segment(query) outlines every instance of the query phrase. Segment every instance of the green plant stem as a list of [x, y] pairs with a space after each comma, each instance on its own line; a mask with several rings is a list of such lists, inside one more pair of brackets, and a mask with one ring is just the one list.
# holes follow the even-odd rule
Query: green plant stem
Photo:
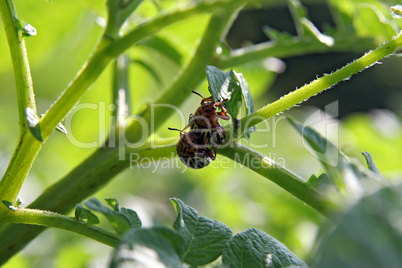
[[[11, 56], [14, 68], [14, 72], [16, 85], [19, 118], [20, 134], [16, 147], [3, 178], [0, 182], [0, 200], [7, 200], [11, 202], [15, 201], [24, 180], [27, 175], [29, 170], [32, 165], [31, 157], [35, 158], [43, 144], [35, 139], [29, 130], [26, 117], [26, 110], [28, 107], [36, 112], [36, 108], [31, 75], [24, 39], [22, 33], [20, 22], [17, 18], [12, 1], [10, 0], [0, 1], [0, 12], [3, 22], [8, 41]], [[0, 212], [4, 210], [4, 208], [0, 208]]]
[[85, 222], [79, 221], [74, 218], [61, 215], [57, 213], [42, 210], [30, 209], [19, 208], [14, 211], [10, 211], [2, 218], [5, 222], [32, 225], [37, 225], [41, 226], [52, 227], [80, 234], [107, 245], [114, 247], [118, 244], [119, 239], [117, 235], [114, 233], [98, 227], [94, 226], [88, 226]]
[[[140, 163], [145, 164], [150, 161], [167, 160], [175, 157], [175, 145], [177, 141], [176, 137], [152, 142], [154, 144], [149, 143], [140, 148], [135, 149], [125, 148], [111, 148], [103, 147], [99, 149], [62, 179], [49, 188], [28, 207], [33, 208], [38, 208], [64, 214], [68, 213], [75, 205], [94, 193], [107, 183], [115, 176], [128, 167], [133, 168]], [[0, 231], [1, 242], [0, 245], [0, 265], [5, 262], [45, 229], [45, 227], [39, 226], [17, 225], [9, 225]], [[120, 155], [119, 150], [123, 150], [125, 159], [119, 159]]]
[[20, 22], [17, 17], [12, 1], [13, 0], [4, 0], [0, 2], [0, 12], [3, 22], [9, 46], [14, 69], [15, 80], [16, 84], [19, 119], [20, 129], [25, 131], [28, 130], [26, 116], [26, 108], [32, 108], [36, 113], [36, 107], [33, 89], [32, 79], [25, 45], [25, 41], [22, 32]]
[[335, 42], [333, 46], [328, 46], [311, 38], [300, 38], [296, 37], [291, 39], [277, 42], [278, 41], [271, 41], [235, 50], [228, 56], [220, 56], [214, 63], [215, 66], [221, 69], [225, 69], [232, 68], [236, 66], [254, 61], [259, 61], [268, 57], [275, 57], [280, 58], [298, 56], [313, 53], [336, 52], [364, 52], [373, 48], [378, 45], [370, 38], [344, 37], [335, 39]]
[[378, 62], [380, 60], [394, 52], [402, 46], [402, 34], [400, 33], [390, 41], [367, 53], [365, 55], [340, 69], [330, 74], [325, 75], [294, 91], [284, 96], [278, 100], [241, 119], [241, 130], [245, 130], [269, 118], [270, 117], [286, 110], [331, 87], [344, 80], [349, 79], [352, 75], [364, 70]]
[[[160, 16], [151, 21], [142, 24], [124, 36], [112, 42], [107, 35], [103, 37], [95, 51], [74, 80], [56, 101], [49, 109], [40, 121], [43, 139], [46, 140], [50, 134], [56, 127], [59, 122], [62, 121], [67, 114], [91, 85], [95, 81], [110, 62], [119, 55], [132, 46], [141, 40], [147, 37], [155, 34], [164, 28], [172, 24], [185, 19], [200, 12], [209, 11], [220, 8], [227, 8], [235, 5], [227, 1], [216, 1], [208, 4], [202, 3], [194, 7]], [[244, 1], [236, 0], [234, 3], [241, 3]]]
[[[224, 1], [217, 1], [207, 4], [203, 3], [198, 6], [164, 15], [144, 24], [140, 25], [125, 36], [115, 41], [110, 40], [107, 34], [103, 36], [91, 57], [86, 63], [73, 81], [40, 120], [41, 134], [45, 142], [57, 125], [67, 114], [113, 59], [137, 42], [148, 36], [152, 35], [171, 24], [189, 17], [202, 11], [206, 11], [235, 5]], [[41, 148], [41, 144], [29, 137], [21, 139], [0, 184], [0, 197], [4, 200], [14, 202], [25, 179], [38, 153]], [[11, 7], [0, 1], [2, 10]], [[236, 0], [235, 3], [244, 2]], [[200, 71], [199, 77], [203, 76]]]
[[236, 143], [234, 143], [219, 149], [219, 153], [244, 166], [268, 179], [316, 210], [331, 219], [339, 208], [338, 206], [326, 198], [322, 194], [307, 186], [306, 181], [281, 165], [276, 164], [273, 160], [257, 152], [246, 146]]

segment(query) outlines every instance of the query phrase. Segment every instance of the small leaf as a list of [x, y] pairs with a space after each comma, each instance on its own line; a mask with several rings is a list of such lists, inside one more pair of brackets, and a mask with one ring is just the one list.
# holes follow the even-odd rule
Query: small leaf
[[[254, 104], [249, 87], [242, 73], [236, 73], [236, 72], [232, 70], [232, 72], [236, 78], [241, 89], [242, 95], [246, 108], [246, 115], [249, 115], [255, 112]], [[254, 131], [255, 131], [255, 127], [250, 127], [244, 134], [246, 139], [250, 142], [250, 133]]]
[[222, 261], [225, 266], [231, 268], [244, 267], [248, 267], [252, 268], [257, 267], [266, 267], [275, 268], [292, 266], [303, 267], [309, 267], [295, 255], [283, 244], [271, 236], [260, 230], [253, 228], [236, 235], [227, 243], [223, 251], [222, 257]]
[[67, 135], [68, 134], [66, 129], [65, 126], [61, 123], [60, 123], [56, 126], [56, 130], [62, 133]]
[[293, 38], [293, 36], [287, 32], [280, 32], [276, 29], [272, 28], [268, 26], [264, 26], [263, 29], [264, 34], [272, 41], [278, 42], [289, 41]]
[[306, 8], [301, 4], [299, 0], [289, 0], [288, 5], [292, 15], [296, 28], [299, 37], [303, 37], [304, 38], [308, 37], [312, 37], [316, 40], [328, 46], [334, 46], [334, 38], [328, 36], [321, 33], [309, 19], [308, 21], [308, 16]]
[[17, 211], [17, 208], [13, 206], [13, 203], [9, 201], [5, 200], [2, 201], [2, 202], [5, 206], [11, 210], [15, 211], [16, 209]]
[[92, 225], [99, 224], [99, 218], [89, 210], [85, 208], [80, 204], [78, 204], [75, 209], [75, 217], [78, 221], [79, 220], [87, 219], [87, 223], [88, 225]]
[[28, 107], [26, 109], [26, 116], [29, 128], [34, 137], [41, 142], [43, 142], [43, 137], [42, 139], [41, 133], [39, 121], [39, 118], [36, 113], [32, 108]]
[[122, 207], [120, 211], [121, 214], [125, 216], [128, 220], [130, 225], [130, 228], [141, 228], [142, 224], [142, 223], [136, 211], [132, 210], [128, 208]]
[[303, 137], [303, 142], [306, 141], [308, 146], [314, 151], [310, 152], [319, 160], [326, 171], [327, 175], [334, 184], [340, 189], [337, 190], [345, 190], [350, 194], [357, 197], [363, 193], [364, 189], [361, 183], [362, 179], [370, 179], [364, 181], [371, 183], [373, 187], [376, 183], [378, 185], [379, 180], [364, 168], [360, 163], [356, 163], [352, 161], [332, 143], [315, 130], [307, 125], [303, 125], [288, 117], [286, 118], [290, 123]]
[[[247, 115], [254, 112], [254, 106], [253, 102], [248, 85], [244, 78], [242, 74], [234, 72], [233, 70], [228, 72], [223, 71], [213, 66], [207, 66], [206, 71], [209, 85], [209, 89], [213, 98], [215, 102], [225, 99], [230, 99], [226, 102], [224, 104], [228, 112], [232, 117], [233, 124], [236, 125], [236, 118], [241, 108], [243, 101], [245, 102], [246, 106], [246, 110]], [[255, 129], [251, 128], [244, 134], [247, 139], [249, 138], [249, 133]]]
[[110, 267], [114, 268], [121, 267], [183, 267], [180, 256], [182, 256], [184, 252], [183, 243], [183, 238], [175, 231], [166, 227], [151, 227], [153, 228], [139, 229], [131, 229], [123, 235], [120, 243], [117, 247], [113, 254]]
[[388, 183], [387, 182], [382, 175], [380, 171], [376, 165], [373, 159], [369, 153], [367, 152], [362, 152], [362, 153], [366, 160], [369, 170], [373, 172], [381, 182], [386, 183]]
[[[240, 91], [240, 87], [234, 83], [232, 73], [223, 71], [218, 68], [214, 66], [206, 66], [206, 73], [210, 92], [215, 102], [218, 102], [224, 99], [230, 99], [231, 102], [237, 105], [237, 101], [238, 102], [242, 100], [238, 96], [232, 98], [232, 92], [237, 90], [233, 89], [237, 86]], [[230, 111], [237, 110], [233, 107], [226, 105], [229, 113], [234, 117], [238, 115]]]
[[19, 207], [24, 203], [22, 199], [18, 196], [17, 195], [16, 206]]
[[105, 201], [106, 201], [108, 205], [112, 207], [114, 211], [119, 212], [120, 212], [120, 205], [117, 199], [111, 198], [106, 198]]
[[330, 184], [330, 181], [328, 176], [326, 173], [322, 173], [319, 177], [317, 177], [314, 175], [311, 176], [308, 180], [306, 184], [310, 187], [315, 188], [319, 187], [317, 186], [322, 186], [323, 184], [328, 185]]
[[354, 26], [356, 30], [356, 34], [360, 36], [369, 37], [373, 37], [379, 43], [392, 39], [399, 31], [399, 30], [395, 23], [391, 20], [386, 19], [385, 17], [377, 7], [373, 5], [359, 5], [354, 15]]
[[316, 40], [328, 46], [333, 46], [335, 42], [334, 38], [331, 38], [333, 37], [321, 33], [315, 26], [311, 21], [305, 18], [302, 18], [301, 21], [300, 21], [304, 28], [305, 35], [308, 36], [314, 37]]
[[185, 250], [185, 254], [183, 257], [185, 262], [193, 266], [198, 266], [207, 264], [218, 258], [222, 253], [223, 248], [226, 243], [232, 236], [232, 232], [229, 227], [222, 223], [214, 220], [199, 216], [196, 210], [183, 203], [180, 199], [172, 198], [171, 200], [176, 210], [178, 215], [174, 223], [174, 229], [178, 231], [184, 239]]
[[130, 223], [129, 221], [124, 215], [106, 207], [98, 200], [95, 198], [93, 198], [84, 203], [86, 206], [92, 210], [100, 212], [109, 220], [114, 228], [118, 234], [122, 234], [130, 228]]
[[299, 0], [288, 0], [287, 3], [288, 3], [288, 7], [293, 19], [296, 29], [298, 36], [304, 36], [305, 32], [304, 33], [304, 28], [301, 22], [301, 19], [307, 17], [307, 11], [305, 7], [301, 4]]
[[346, 163], [349, 161], [340, 152], [336, 146], [325, 138], [319, 133], [312, 128], [307, 125], [305, 126], [291, 118], [292, 117], [287, 117], [288, 122], [303, 136], [304, 141], [306, 141], [308, 146], [312, 149], [316, 157], [321, 163], [326, 170], [328, 175], [333, 181], [337, 182], [338, 187], [343, 185], [342, 181], [343, 177], [341, 170], [341, 161]]

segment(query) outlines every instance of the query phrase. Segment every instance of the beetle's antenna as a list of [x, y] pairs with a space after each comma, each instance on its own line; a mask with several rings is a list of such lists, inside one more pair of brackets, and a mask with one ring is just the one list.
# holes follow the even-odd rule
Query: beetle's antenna
[[181, 130], [174, 128], [172, 128], [168, 127], [169, 130], [180, 131], [181, 133]]
[[204, 99], [204, 97], [200, 94], [199, 93], [192, 90], [192, 94], [193, 93], [199, 96]]

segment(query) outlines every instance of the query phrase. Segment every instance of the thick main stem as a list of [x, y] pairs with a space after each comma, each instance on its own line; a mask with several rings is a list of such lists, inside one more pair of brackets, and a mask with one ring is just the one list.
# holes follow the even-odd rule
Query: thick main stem
[[[35, 158], [37, 154], [42, 146], [40, 142], [33, 137], [29, 130], [26, 117], [26, 109], [29, 108], [36, 112], [36, 108], [32, 82], [28, 59], [20, 22], [17, 18], [12, 1], [10, 0], [0, 1], [0, 11], [8, 41], [11, 57], [13, 63], [17, 95], [20, 131], [20, 136], [13, 155], [5, 173], [0, 183], [0, 200], [6, 200], [14, 203], [24, 180], [33, 162], [28, 159]], [[4, 209], [0, 207], [0, 212]]]

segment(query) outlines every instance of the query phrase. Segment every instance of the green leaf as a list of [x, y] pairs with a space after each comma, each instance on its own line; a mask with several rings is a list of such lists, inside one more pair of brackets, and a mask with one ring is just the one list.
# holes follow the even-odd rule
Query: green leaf
[[402, 248], [402, 230], [401, 226], [402, 212], [402, 185], [398, 184], [390, 188], [384, 188], [372, 194], [366, 196], [362, 198], [342, 216], [339, 224], [321, 243], [318, 249], [315, 267], [336, 268], [340, 267], [345, 268], [350, 268], [363, 267], [367, 268], [388, 267], [400, 267], [402, 260], [401, 250]]
[[295, 23], [296, 29], [299, 37], [303, 37], [304, 38], [308, 37], [312, 37], [316, 40], [328, 46], [334, 45], [334, 40], [332, 37], [322, 34], [308, 18], [307, 9], [301, 4], [299, 0], [289, 0], [288, 5]]
[[119, 212], [120, 212], [120, 205], [117, 199], [111, 198], [106, 198], [105, 201], [106, 201], [108, 205], [112, 207], [114, 211]]
[[[246, 110], [246, 115], [249, 115], [255, 112], [254, 104], [249, 87], [242, 73], [236, 73], [236, 72], [232, 70], [231, 72], [233, 73], [237, 81], [237, 84], [239, 84], [241, 89], [242, 97], [245, 104]], [[251, 132], [255, 131], [255, 127], [250, 127], [244, 134], [246, 139], [249, 141]]]
[[85, 208], [80, 204], [78, 204], [75, 209], [75, 217], [78, 221], [79, 220], [87, 219], [87, 223], [88, 225], [92, 225], [99, 224], [99, 218], [89, 210]]
[[335, 41], [332, 37], [321, 33], [315, 26], [311, 21], [305, 18], [302, 18], [300, 21], [304, 28], [305, 36], [309, 37], [313, 37], [316, 40], [328, 46], [333, 46]]
[[[237, 73], [232, 70], [228, 72], [223, 71], [216, 67], [212, 66], [207, 66], [206, 69], [207, 77], [209, 85], [209, 89], [213, 98], [215, 102], [225, 99], [229, 99], [224, 105], [228, 112], [232, 117], [233, 123], [236, 127], [237, 123], [236, 118], [242, 106], [243, 100], [246, 107], [246, 114], [248, 115], [254, 112], [254, 106], [249, 87], [247, 83], [242, 74]], [[249, 133], [255, 129], [251, 128], [245, 133], [245, 137], [248, 139], [250, 134]]]
[[173, 226], [181, 235], [184, 238], [185, 252], [183, 257], [185, 262], [193, 266], [198, 266], [207, 264], [218, 258], [222, 253], [223, 248], [226, 243], [232, 236], [232, 232], [229, 227], [222, 223], [214, 220], [199, 216], [196, 210], [183, 203], [180, 199], [172, 198], [171, 200], [178, 214]]
[[39, 121], [39, 118], [36, 113], [32, 108], [28, 107], [26, 109], [26, 116], [29, 128], [34, 137], [41, 142], [43, 142], [43, 137], [42, 139], [41, 133]]
[[62, 133], [67, 135], [68, 134], [66, 129], [65, 126], [61, 123], [60, 123], [56, 126], [56, 130]]
[[172, 61], [178, 65], [182, 65], [182, 56], [178, 51], [175, 46], [174, 46], [169, 42], [165, 40], [165, 39], [158, 36], [154, 36], [149, 38], [148, 38], [141, 42], [140, 41], [140, 45], [153, 49], [154, 51], [162, 54]]
[[382, 175], [380, 171], [376, 165], [373, 159], [369, 153], [367, 152], [362, 152], [362, 153], [366, 160], [367, 164], [368, 167], [370, 171], [371, 171], [377, 176], [379, 180], [385, 183], [387, 182]]
[[301, 20], [303, 18], [307, 18], [307, 11], [305, 7], [301, 4], [299, 0], [288, 0], [288, 6], [294, 22], [297, 31], [297, 35], [301, 37], [305, 35], [303, 23], [302, 25]]
[[175, 231], [166, 227], [151, 227], [153, 228], [139, 229], [131, 229], [123, 235], [120, 243], [117, 247], [112, 256], [111, 264], [111, 268], [124, 267], [183, 267], [181, 257], [184, 253], [183, 238]]
[[311, 176], [308, 180], [306, 184], [310, 187], [315, 188], [316, 188], [323, 185], [330, 185], [330, 180], [327, 174], [326, 173], [322, 173], [319, 177], [317, 177], [314, 175]]
[[376, 184], [380, 186], [384, 185], [385, 180], [380, 180], [360, 164], [351, 160], [332, 143], [311, 127], [302, 125], [302, 124], [287, 116], [287, 119], [294, 128], [302, 135], [304, 140], [313, 151], [316, 157], [321, 163], [331, 181], [341, 190], [345, 190], [354, 195], [359, 195], [365, 190], [361, 182], [364, 179], [370, 179], [366, 182], [372, 183], [372, 187]]
[[[209, 66], [209, 64], [206, 68], [206, 73], [210, 92], [215, 102], [219, 102], [220, 100], [227, 99], [231, 99], [232, 91], [234, 91], [233, 87], [238, 85], [233, 84], [231, 72], [225, 72], [214, 66]], [[227, 111], [231, 111], [230, 107], [225, 106], [229, 110]], [[233, 117], [237, 116], [237, 114], [231, 114]], [[241, 101], [239, 98], [237, 101]]]
[[392, 20], [387, 20], [385, 17], [377, 7], [373, 5], [359, 5], [354, 18], [354, 25], [356, 29], [357, 34], [361, 36], [373, 37], [377, 39], [376, 41], [380, 43], [390, 39], [399, 32], [398, 28]]
[[113, 210], [103, 205], [100, 201], [94, 198], [84, 203], [86, 206], [95, 211], [100, 212], [105, 215], [107, 219], [111, 222], [116, 231], [120, 234], [126, 231], [130, 228], [139, 228], [143, 225], [139, 217], [135, 211], [124, 207], [120, 207], [119, 203], [116, 199], [110, 198], [106, 199], [106, 201], [113, 209]]
[[135, 211], [128, 208], [123, 207], [120, 209], [120, 213], [125, 216], [128, 220], [130, 224], [130, 228], [140, 228], [142, 225], [142, 223], [138, 215]]
[[21, 196], [17, 196], [16, 205], [16, 207], [20, 207], [24, 202], [23, 201], [20, 197]]
[[252, 268], [257, 267], [270, 267], [275, 268], [292, 266], [305, 267], [309, 267], [295, 255], [283, 244], [271, 236], [260, 230], [253, 228], [236, 235], [227, 243], [223, 251], [222, 258], [223, 264], [227, 267], [231, 268], [244, 267]]
[[130, 228], [130, 222], [127, 218], [127, 217], [122, 214], [104, 206], [100, 201], [95, 198], [93, 198], [84, 203], [86, 206], [92, 210], [100, 212], [109, 220], [114, 228], [118, 234], [122, 234]]
[[309, 126], [305, 126], [291, 118], [292, 117], [287, 117], [288, 122], [301, 134], [303, 138], [307, 143], [309, 147], [313, 150], [316, 157], [321, 163], [327, 172], [327, 174], [330, 178], [333, 181], [339, 186], [343, 188], [343, 182], [342, 165], [348, 163], [348, 160], [340, 152], [336, 146], [325, 138], [319, 133]]
[[264, 26], [263, 29], [264, 34], [272, 41], [278, 42], [289, 41], [293, 39], [293, 37], [290, 33], [286, 32], [281, 32], [276, 29], [272, 28], [268, 26]]
[[2, 202], [5, 206], [11, 210], [15, 211], [16, 210], [18, 209], [15, 207], [14, 207], [12, 202], [6, 200], [2, 200]]

